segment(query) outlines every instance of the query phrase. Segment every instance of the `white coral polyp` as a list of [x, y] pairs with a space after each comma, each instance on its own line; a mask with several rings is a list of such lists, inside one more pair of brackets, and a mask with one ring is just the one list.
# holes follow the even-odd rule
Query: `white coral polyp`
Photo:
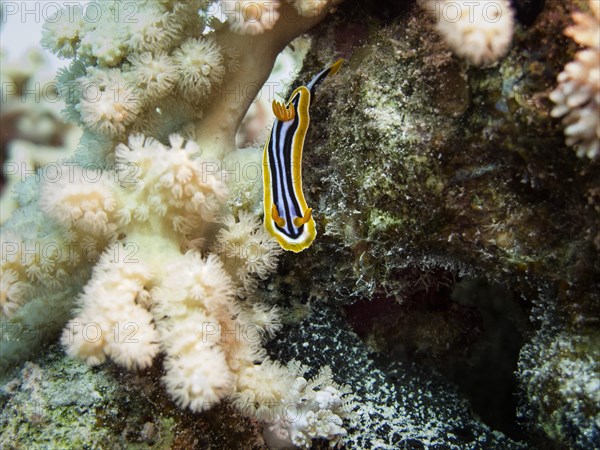
[[99, 365], [106, 361], [106, 355], [104, 351], [106, 340], [102, 330], [106, 330], [110, 328], [110, 324], [99, 320], [99, 318], [91, 317], [87, 314], [83, 313], [68, 323], [62, 334], [61, 343], [70, 357], [79, 359], [85, 361], [87, 365], [94, 366]]
[[420, 0], [421, 5], [435, 18], [437, 29], [453, 52], [476, 65], [491, 64], [505, 55], [509, 48], [512, 40], [514, 25], [514, 14], [508, 0], [483, 0], [476, 2], [465, 0]]
[[135, 20], [129, 21], [128, 25], [129, 37], [128, 43], [133, 50], [141, 52], [168, 49], [182, 33], [182, 23], [174, 18], [173, 15], [165, 11], [164, 7], [157, 5], [157, 2], [148, 2], [145, 7], [138, 10]]
[[3, 267], [0, 279], [0, 310], [5, 316], [10, 317], [18, 310], [25, 301], [25, 296], [27, 288], [27, 284], [19, 279], [18, 273], [15, 270]]
[[212, 39], [202, 38], [189, 38], [182, 43], [180, 47], [173, 54], [173, 60], [177, 68], [179, 75], [179, 86], [185, 94], [197, 99], [207, 95], [216, 87], [219, 86], [225, 73], [224, 61], [218, 46]]
[[336, 447], [348, 433], [343, 426], [343, 418], [355, 416], [353, 404], [347, 390], [336, 385], [333, 381], [329, 367], [323, 367], [315, 378], [308, 381], [302, 377], [297, 377], [286, 396], [282, 407], [276, 415], [268, 421], [263, 431], [263, 435], [267, 444], [271, 448], [291, 448], [298, 447], [308, 449], [312, 446], [312, 439], [321, 438], [329, 440], [330, 447]]
[[552, 117], [563, 117], [567, 145], [574, 147], [579, 157], [597, 158], [600, 154], [600, 7], [598, 1], [590, 0], [589, 4], [594, 16], [578, 12], [573, 14], [575, 25], [565, 29], [565, 34], [574, 39], [577, 43], [589, 47], [576, 53], [575, 60], [567, 64], [558, 77], [559, 86], [550, 94], [550, 98], [556, 105], [552, 111]]
[[126, 85], [113, 92], [106, 91], [100, 92], [94, 98], [83, 98], [80, 103], [80, 110], [83, 123], [90, 129], [109, 136], [114, 137], [121, 135], [125, 132], [126, 126], [132, 123], [136, 119], [140, 109], [140, 105], [136, 96], [134, 86]]
[[218, 240], [224, 245], [241, 248], [260, 227], [261, 229], [261, 223], [257, 216], [244, 211], [242, 211], [236, 216], [231, 215], [224, 218], [223, 222], [225, 226], [219, 233]]
[[152, 139], [138, 135], [129, 138], [129, 146], [120, 143], [115, 152], [117, 164], [122, 167], [133, 166], [136, 170], [135, 177], [139, 182], [132, 182], [129, 171], [121, 171], [122, 184], [139, 194], [134, 201], [128, 202], [127, 211], [122, 217], [125, 223], [140, 212], [140, 207], [144, 205], [150, 215], [155, 213], [161, 216], [168, 216], [175, 231], [181, 234], [186, 234], [203, 221], [210, 222], [215, 220], [228, 195], [226, 184], [221, 179], [220, 172], [211, 170], [211, 166], [196, 156], [200, 151], [196, 143], [189, 141], [185, 142], [181, 136], [170, 135], [171, 148], [167, 147]]
[[69, 322], [64, 330], [61, 342], [70, 356], [82, 359], [92, 366], [104, 362], [107, 356], [122, 366], [132, 369], [149, 367], [159, 350], [158, 337], [153, 322], [153, 317], [145, 307], [137, 303], [138, 295], [144, 291], [144, 284], [151, 279], [151, 273], [144, 264], [116, 257], [110, 250], [103, 254], [83, 292], [78, 300], [81, 309], [78, 315]]
[[247, 330], [251, 330], [256, 333], [261, 337], [267, 335], [272, 338], [276, 332], [280, 330], [282, 326], [278, 307], [266, 305], [259, 303], [254, 303], [251, 308], [244, 308], [240, 314], [238, 320], [243, 323]]
[[[87, 58], [96, 59], [101, 65], [111, 67], [120, 64], [126, 53], [126, 47], [124, 43], [127, 36], [122, 24], [118, 24], [110, 22], [103, 22], [91, 30], [85, 32], [80, 44], [78, 53], [82, 56]], [[111, 14], [108, 10], [105, 14]]]
[[85, 168], [72, 164], [66, 165], [57, 165], [57, 179], [44, 180], [41, 187], [40, 200], [41, 207], [46, 214], [60, 224], [68, 228], [72, 227], [82, 232], [98, 236], [110, 237], [114, 232], [114, 214], [117, 207], [116, 195], [113, 191], [114, 184], [109, 175], [98, 170]]
[[78, 5], [72, 5], [68, 8], [63, 8], [47, 19], [43, 26], [41, 43], [43, 47], [64, 58], [73, 58], [76, 54], [76, 52], [85, 24], [82, 7]]
[[283, 405], [282, 400], [287, 397], [294, 382], [295, 373], [288, 368], [275, 361], [262, 357], [263, 361], [255, 365], [251, 360], [241, 366], [237, 373], [237, 391], [234, 401], [235, 406], [246, 415], [257, 418], [265, 422], [270, 422]]
[[217, 313], [219, 308], [233, 300], [233, 293], [234, 293], [232, 280], [227, 276], [222, 263], [216, 255], [209, 255], [204, 262], [197, 261], [197, 265], [183, 281], [185, 286], [189, 291], [190, 297], [196, 301], [203, 301], [203, 307], [210, 313], [213, 314]]
[[227, 364], [224, 353], [219, 347], [209, 343], [198, 341], [192, 349], [184, 355], [168, 356], [164, 363], [166, 374], [163, 378], [167, 390], [181, 407], [188, 407], [194, 411], [203, 411], [211, 407], [233, 392], [234, 384], [234, 378]]
[[234, 294], [233, 282], [225, 270], [221, 261], [216, 255], [210, 254], [204, 260], [198, 252], [190, 251], [168, 268], [173, 275], [162, 288], [169, 290], [168, 296], [161, 307], [168, 304], [171, 316], [178, 312], [184, 317], [192, 310], [202, 310], [207, 317], [214, 321], [223, 321], [233, 313], [232, 303]]
[[273, 28], [279, 17], [279, 1], [273, 0], [268, 1], [228, 0], [221, 0], [221, 11], [226, 17], [232, 31], [240, 34], [257, 35]]
[[157, 301], [153, 313], [160, 319], [159, 326], [163, 350], [167, 355], [165, 362], [166, 373], [164, 380], [167, 389], [180, 405], [196, 411], [201, 411], [208, 408], [233, 392], [234, 381], [231, 369], [228, 364], [221, 337], [223, 324], [231, 320], [234, 313], [232, 281], [225, 271], [218, 257], [210, 254], [205, 260], [196, 252], [190, 251], [166, 267], [166, 271], [172, 275], [152, 291], [152, 296]]
[[87, 127], [97, 132], [113, 137], [122, 135], [126, 131], [126, 126], [132, 123], [137, 117], [141, 109], [141, 104], [138, 94], [139, 93], [131, 73], [123, 72], [119, 69], [106, 69], [90, 68], [86, 76], [77, 79], [78, 86], [82, 93], [80, 104], [81, 119]]
[[276, 268], [277, 257], [282, 251], [280, 247], [265, 230], [258, 218], [254, 215], [242, 211], [236, 216], [228, 216], [223, 219], [225, 227], [218, 232], [217, 239], [219, 245], [216, 249], [222, 256], [227, 267], [235, 273], [242, 286], [237, 291], [239, 296], [245, 296], [252, 292], [256, 284], [254, 276], [263, 279]]
[[147, 52], [146, 53], [136, 54], [130, 57], [134, 74], [143, 95], [149, 99], [157, 99], [166, 95], [174, 86], [177, 79], [177, 70], [173, 61], [169, 56], [161, 52], [154, 54]]

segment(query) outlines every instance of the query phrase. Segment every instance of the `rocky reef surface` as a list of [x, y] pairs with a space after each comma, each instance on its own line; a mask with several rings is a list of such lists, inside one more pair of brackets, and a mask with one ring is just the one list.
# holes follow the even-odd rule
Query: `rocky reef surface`
[[4, 385], [0, 401], [2, 412], [0, 416], [0, 447], [4, 449], [39, 448], [104, 448], [121, 449], [168, 448], [173, 449], [232, 448], [265, 449], [258, 424], [243, 417], [230, 406], [220, 405], [207, 415], [194, 414], [180, 409], [170, 399], [160, 384], [160, 370], [146, 371], [138, 376], [132, 376], [116, 366], [109, 366], [95, 369], [66, 356], [60, 347], [52, 346], [43, 358], [25, 364], [14, 379]]
[[[349, 62], [320, 94], [314, 107], [304, 173], [305, 184], [319, 227], [318, 243], [299, 261], [287, 254], [279, 283], [290, 289], [275, 289], [293, 298], [303, 295], [343, 307], [354, 328], [380, 355], [414, 361], [437, 369], [459, 384], [479, 414], [504, 431], [537, 447], [593, 448], [600, 437], [600, 366], [598, 361], [599, 261], [597, 192], [600, 181], [597, 162], [577, 158], [565, 144], [561, 124], [550, 116], [553, 104], [547, 97], [556, 85], [556, 74], [572, 59], [577, 46], [562, 34], [573, 10], [586, 10], [586, 2], [544, 1], [514, 2], [517, 22], [512, 50], [497, 64], [477, 69], [451, 55], [418, 8], [407, 5], [384, 9], [364, 4], [362, 9], [346, 5], [345, 11], [316, 30], [303, 77], [315, 71], [321, 61], [344, 55]], [[502, 391], [509, 403], [499, 407], [505, 417], [494, 417], [493, 391]]]

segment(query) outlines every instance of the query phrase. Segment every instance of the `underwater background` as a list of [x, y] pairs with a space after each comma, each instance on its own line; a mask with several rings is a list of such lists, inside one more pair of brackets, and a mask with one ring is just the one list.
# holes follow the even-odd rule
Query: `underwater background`
[[[0, 296], [0, 449], [134, 448], [181, 449], [345, 448], [350, 449], [600, 449], [600, 0], [230, 1], [123, 0], [94, 2], [2, 2], [2, 24], [44, 22], [38, 46], [11, 54], [11, 41], [1, 39], [2, 250]], [[276, 118], [271, 101], [287, 103], [294, 90], [340, 59], [345, 61], [310, 97], [310, 125], [298, 148], [281, 138], [282, 151], [301, 151], [301, 160], [285, 159], [295, 192], [302, 191], [317, 227], [314, 243], [298, 253], [283, 249], [263, 227], [264, 147]], [[62, 58], [61, 70], [49, 58], [50, 53]]]

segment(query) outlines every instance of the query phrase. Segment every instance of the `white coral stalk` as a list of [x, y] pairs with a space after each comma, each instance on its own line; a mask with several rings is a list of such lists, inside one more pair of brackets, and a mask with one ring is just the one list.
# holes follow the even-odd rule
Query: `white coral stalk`
[[509, 48], [512, 40], [514, 25], [514, 14], [508, 0], [483, 0], [476, 2], [465, 0], [419, 0], [420, 5], [433, 16], [436, 22], [436, 29], [455, 53], [476, 65], [491, 64], [505, 55]]
[[558, 77], [559, 86], [550, 94], [550, 98], [556, 105], [552, 111], [552, 117], [563, 117], [567, 145], [574, 147], [579, 157], [597, 158], [600, 154], [600, 3], [594, 0], [589, 0], [589, 6], [594, 15], [589, 15], [579, 12], [573, 14], [574, 25], [567, 28], [564, 33], [579, 44], [588, 47], [576, 53], [575, 60], [567, 64]]
[[279, 12], [278, 10], [280, 5], [278, 0], [255, 1], [241, 0], [221, 0], [221, 9], [223, 14], [227, 16], [227, 20], [233, 32], [241, 34], [256, 35], [272, 29], [279, 18]]
[[325, 8], [330, 8], [333, 4], [340, 3], [335, 0], [287, 0], [292, 3], [300, 15], [306, 17], [316, 16], [320, 14]]

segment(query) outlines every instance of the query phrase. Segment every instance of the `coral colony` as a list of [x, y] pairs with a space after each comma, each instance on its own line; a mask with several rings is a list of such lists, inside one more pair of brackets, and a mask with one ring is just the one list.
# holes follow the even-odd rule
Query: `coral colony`
[[454, 52], [476, 65], [481, 65], [493, 63], [506, 54], [510, 46], [512, 39], [514, 23], [513, 13], [508, 0], [482, 2], [482, 14], [475, 15], [472, 7], [480, 5], [463, 1], [435, 0], [419, 0], [419, 4], [434, 18], [437, 30]]
[[[2, 227], [1, 319], [30, 328], [43, 315], [47, 333], [62, 329], [61, 343], [68, 355], [94, 367], [108, 360], [132, 371], [151, 367], [162, 353], [163, 383], [175, 403], [198, 413], [227, 400], [243, 414], [262, 423], [265, 442], [272, 448], [311, 447], [313, 439], [323, 438], [333, 446], [343, 443], [349, 429], [360, 419], [361, 409], [350, 389], [335, 382], [329, 367], [313, 368], [314, 377], [305, 376], [311, 369], [292, 360], [287, 366], [270, 358], [262, 345], [281, 328], [279, 307], [265, 303], [256, 294], [259, 283], [275, 271], [282, 249], [262, 226], [262, 176], [240, 176], [241, 167], [261, 167], [262, 148], [235, 149], [235, 134], [250, 104], [273, 67], [275, 58], [291, 41], [334, 13], [341, 0], [202, 1], [142, 0], [137, 3], [104, 1], [92, 3], [100, 20], [88, 20], [82, 7], [72, 5], [60, 11], [44, 25], [42, 46], [72, 63], [58, 74], [61, 95], [67, 104], [64, 116], [84, 129], [76, 154], [55, 167], [54, 176], [30, 177], [15, 186], [14, 194], [19, 207]], [[600, 16], [597, 2], [589, 1], [592, 16], [576, 12], [566, 34], [583, 47], [561, 73], [551, 98], [556, 104], [553, 116], [564, 117], [566, 140], [580, 155], [595, 159], [600, 152], [599, 104]], [[484, 1], [493, 20], [470, 21], [469, 1], [418, 0], [449, 48], [470, 65], [491, 66], [510, 50], [515, 16], [508, 0]], [[9, 339], [0, 343], [4, 359], [27, 353], [29, 342]], [[453, 6], [457, 20], [448, 20], [448, 6]], [[241, 91], [239, 86], [251, 86], [243, 95], [224, 95]], [[333, 54], [322, 68], [341, 57]]]
[[[55, 309], [58, 322], [64, 309], [52, 306], [56, 302], [69, 302], [74, 284], [80, 285], [73, 316], [64, 328], [61, 341], [69, 355], [96, 366], [108, 359], [131, 370], [149, 367], [159, 352], [164, 353], [164, 385], [178, 405], [200, 412], [227, 398], [246, 415], [265, 422], [265, 437], [279, 445], [310, 447], [312, 438], [325, 438], [336, 444], [346, 433], [343, 424], [354, 408], [348, 389], [335, 383], [326, 366], [310, 381], [302, 377], [307, 368], [293, 362], [286, 366], [268, 358], [260, 343], [280, 328], [277, 309], [252, 299], [258, 281], [274, 271], [280, 248], [267, 234], [256, 212], [261, 210], [260, 196], [248, 199], [244, 192], [261, 183], [260, 177], [229, 185], [222, 168], [241, 166], [246, 160], [260, 168], [260, 150], [248, 150], [249, 157], [234, 150], [235, 131], [255, 94], [247, 98], [221, 96], [221, 89], [256, 80], [256, 90], [266, 80], [277, 54], [288, 42], [327, 15], [332, 4], [300, 1], [296, 3], [223, 1], [218, 5], [228, 19], [223, 25], [207, 15], [209, 6], [201, 2], [141, 1], [134, 21], [124, 20], [116, 2], [99, 2], [101, 21], [88, 22], [79, 6], [64, 10], [45, 25], [42, 44], [58, 55], [75, 61], [57, 77], [68, 106], [64, 114], [85, 129], [75, 157], [61, 165], [56, 179], [31, 180], [16, 189], [19, 208], [3, 228], [2, 315], [18, 320], [38, 308]], [[45, 248], [43, 259], [27, 255], [30, 242]], [[283, 13], [296, 17], [292, 26], [279, 19]], [[289, 418], [290, 407], [295, 411], [294, 420]]]
[[573, 13], [574, 24], [565, 30], [565, 34], [586, 49], [576, 53], [575, 60], [565, 66], [564, 71], [559, 74], [558, 79], [559, 85], [556, 90], [551, 93], [550, 98], [556, 103], [556, 107], [552, 110], [552, 117], [563, 117], [567, 145], [574, 146], [579, 157], [597, 158], [600, 154], [600, 2], [589, 0], [589, 7], [593, 14], [587, 14], [580, 12]]

